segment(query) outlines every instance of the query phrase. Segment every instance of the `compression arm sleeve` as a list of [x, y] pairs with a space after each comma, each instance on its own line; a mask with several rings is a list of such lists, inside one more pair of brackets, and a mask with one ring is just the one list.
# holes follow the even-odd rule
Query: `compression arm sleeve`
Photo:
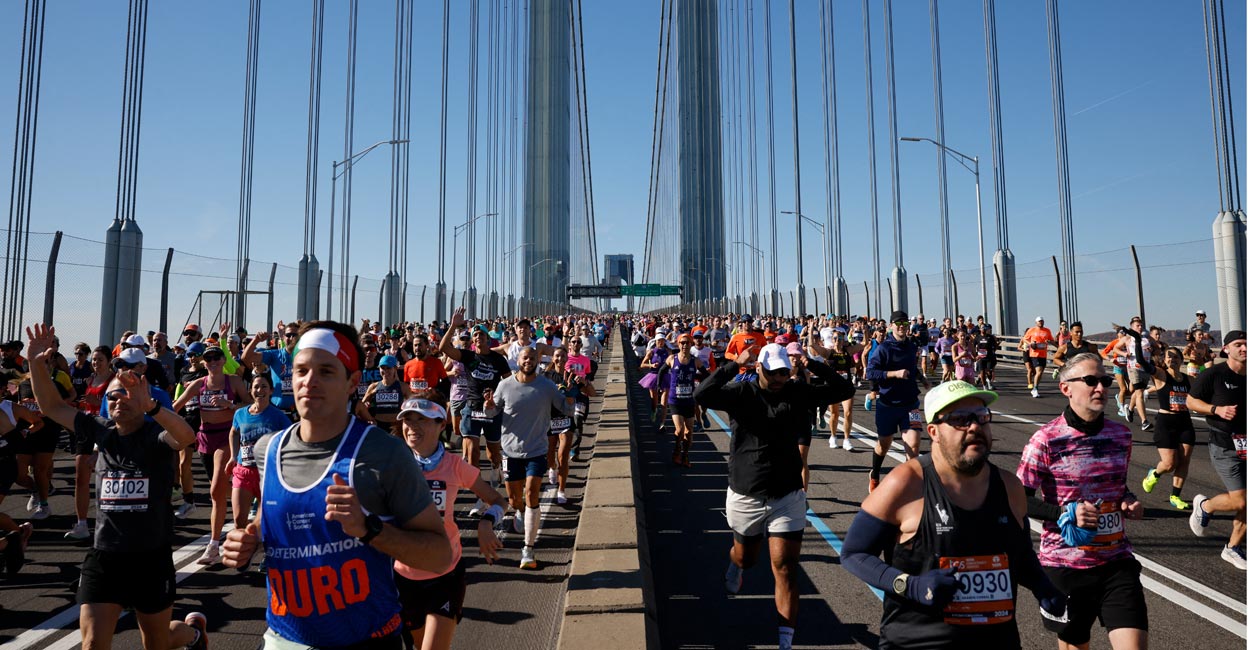
[[886, 564], [879, 556], [889, 543], [895, 542], [900, 528], [881, 520], [861, 509], [854, 519], [846, 535], [841, 551], [841, 565], [853, 575], [868, 584], [887, 593], [893, 593], [893, 581], [903, 573], [900, 569]]
[[1028, 517], [1038, 519], [1044, 521], [1056, 522], [1061, 515], [1062, 509], [1060, 506], [1046, 502], [1036, 495], [1036, 491], [1034, 488], [1024, 487], [1027, 497], [1027, 503], [1028, 507], [1027, 512]]

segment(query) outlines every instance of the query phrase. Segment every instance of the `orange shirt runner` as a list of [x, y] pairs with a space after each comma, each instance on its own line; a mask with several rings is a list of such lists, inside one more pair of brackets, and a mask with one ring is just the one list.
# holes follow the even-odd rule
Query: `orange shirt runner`
[[1036, 326], [1028, 329], [1025, 333], [1022, 340], [1029, 343], [1029, 355], [1034, 358], [1040, 358], [1047, 359], [1048, 353], [1048, 347], [1055, 342], [1055, 340], [1050, 330], [1044, 327]]

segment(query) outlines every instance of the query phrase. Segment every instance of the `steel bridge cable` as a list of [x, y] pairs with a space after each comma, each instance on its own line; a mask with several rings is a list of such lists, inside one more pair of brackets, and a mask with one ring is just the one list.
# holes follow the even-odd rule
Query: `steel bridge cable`
[[583, 21], [583, 9], [582, 0], [577, 0], [577, 29], [580, 35], [581, 94], [583, 103], [585, 130], [584, 134], [585, 142], [587, 178], [589, 201], [589, 211], [588, 220], [590, 240], [590, 255], [593, 283], [597, 285], [600, 281], [597, 264], [598, 254], [596, 238], [596, 219], [593, 186], [592, 163], [592, 149], [590, 145], [590, 131], [588, 111], [588, 100], [587, 77], [585, 73], [585, 63]]
[[312, 10], [311, 43], [311, 52], [309, 58], [309, 88], [307, 140], [305, 156], [305, 175], [304, 255], [315, 253], [317, 170], [319, 163], [320, 99], [324, 21], [324, 0], [311, 0]]
[[1227, 53], [1227, 45], [1224, 9], [1225, 5], [1223, 0], [1217, 0], [1217, 21], [1219, 25], [1220, 41], [1219, 50], [1221, 63], [1220, 73], [1225, 83], [1218, 86], [1222, 97], [1225, 132], [1229, 135], [1226, 143], [1228, 166], [1228, 196], [1233, 210], [1237, 212], [1242, 211], [1239, 177], [1233, 105], [1233, 96], [1223, 88], [1224, 84], [1229, 90], [1229, 84], [1232, 79], [1229, 68], [1229, 57]]

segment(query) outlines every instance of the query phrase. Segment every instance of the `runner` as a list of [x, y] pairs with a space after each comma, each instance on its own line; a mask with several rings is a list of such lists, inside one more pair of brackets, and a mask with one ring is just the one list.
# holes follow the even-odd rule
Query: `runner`
[[[384, 431], [397, 433], [396, 423], [402, 403], [415, 393], [399, 376], [399, 363], [396, 357], [385, 354], [378, 363], [382, 378], [367, 387], [364, 397], [355, 407], [355, 416], [378, 426]], [[426, 386], [420, 395], [429, 398], [428, 383], [423, 380], [412, 379], [412, 384]], [[442, 365], [431, 358], [426, 367], [442, 369]], [[410, 364], [418, 361], [414, 359]]]
[[[742, 351], [749, 350], [752, 354], [752, 358], [756, 359], [760, 356], [762, 347], [767, 343], [765, 332], [755, 327], [753, 317], [748, 314], [743, 314], [738, 320], [739, 328], [729, 341], [725, 351], [725, 360], [735, 360]], [[752, 366], [747, 364], [738, 364], [740, 376], [735, 380], [746, 382], [755, 380], [757, 375]]]
[[[550, 415], [552, 407], [566, 415], [573, 411], [574, 398], [565, 396], [552, 381], [537, 373], [539, 351], [533, 348], [521, 350], [518, 371], [498, 384], [498, 389], [485, 392], [484, 411], [492, 417], [498, 417], [501, 422], [507, 491], [514, 512], [513, 531], [523, 534], [524, 543], [520, 563], [520, 569], [537, 570], [538, 564], [533, 550], [541, 522], [539, 503], [542, 480], [547, 468], [548, 434], [551, 428]], [[572, 381], [579, 383], [584, 381], [573, 375]]]
[[[297, 417], [294, 401], [292, 378], [292, 363], [293, 351], [300, 324], [298, 321], [287, 324], [279, 320], [273, 336], [281, 338], [267, 349], [257, 352], [257, 346], [261, 340], [268, 340], [268, 333], [261, 331], [251, 340], [243, 350], [242, 359], [245, 364], [253, 367], [259, 362], [268, 369], [273, 388], [272, 405], [283, 411], [292, 420]], [[188, 347], [188, 359], [190, 354], [190, 347]]]
[[1038, 315], [1035, 320], [1036, 325], [1025, 332], [1019, 343], [1019, 349], [1025, 352], [1024, 360], [1027, 367], [1027, 374], [1028, 388], [1033, 398], [1039, 398], [1039, 385], [1047, 362], [1048, 348], [1055, 340], [1050, 330], [1044, 327], [1044, 318]]
[[224, 373], [225, 355], [221, 349], [209, 347], [204, 351], [204, 361], [208, 372], [206, 376], [193, 382], [173, 405], [175, 412], [191, 400], [198, 401], [201, 425], [196, 435], [197, 447], [205, 473], [210, 479], [210, 540], [203, 554], [196, 562], [203, 565], [215, 564], [220, 561], [219, 538], [226, 519], [231, 490], [232, 478], [226, 471], [226, 465], [230, 457], [230, 429], [234, 420], [235, 410], [251, 403], [252, 399], [241, 377]]
[[924, 402], [926, 429], [932, 440], [932, 452], [898, 466], [863, 503], [848, 532], [841, 550], [842, 564], [852, 574], [885, 593], [878, 648], [970, 648], [1015, 649], [1021, 647], [1015, 614], [1018, 585], [1032, 590], [1046, 615], [1063, 618], [1067, 600], [1050, 582], [1039, 565], [1027, 529], [1027, 498], [1019, 479], [988, 461], [993, 444], [991, 404], [998, 396], [960, 380], [941, 384], [927, 393]]
[[997, 352], [1000, 347], [999, 339], [993, 334], [991, 324], [984, 324], [976, 341], [976, 359], [975, 368], [977, 376], [976, 384], [989, 390], [993, 390], [993, 381], [995, 381], [995, 370], [997, 363]]
[[[349, 400], [360, 380], [363, 352], [356, 329], [347, 324], [316, 320], [301, 326], [293, 360], [293, 387], [301, 421], [281, 432], [258, 440], [255, 451], [265, 499], [259, 519], [228, 533], [222, 560], [229, 567], [246, 567], [260, 544], [265, 548], [269, 591], [265, 648], [345, 647], [363, 644], [373, 650], [402, 649], [400, 605], [392, 567], [395, 560], [421, 570], [440, 570], [450, 564], [451, 551], [444, 527], [416, 461], [402, 441], [349, 415]], [[314, 600], [308, 575], [323, 576], [324, 597]]]
[[1195, 316], [1196, 320], [1188, 327], [1187, 332], [1198, 332], [1202, 334], [1209, 334], [1211, 330], [1211, 324], [1207, 322], [1207, 313], [1202, 309], [1195, 311]]
[[1083, 339], [1084, 329], [1081, 321], [1076, 321], [1070, 325], [1068, 339], [1057, 347], [1053, 357], [1054, 373], [1054, 379], [1067, 363], [1067, 359], [1071, 359], [1080, 354], [1098, 352], [1096, 345]]
[[[714, 372], [719, 362], [714, 355], [714, 351], [706, 342], [704, 333], [694, 331], [692, 335], [694, 342], [692, 352], [702, 363], [708, 372]], [[702, 431], [710, 428], [709, 417], [705, 408], [695, 403], [696, 414], [694, 420], [694, 432]]]
[[403, 628], [407, 643], [423, 650], [445, 650], [450, 648], [457, 625], [461, 619], [467, 582], [459, 530], [456, 524], [453, 505], [460, 489], [471, 491], [490, 505], [477, 522], [477, 537], [480, 554], [490, 564], [497, 560], [501, 544], [494, 533], [494, 524], [503, 518], [507, 502], [506, 497], [494, 490], [481, 476], [480, 470], [464, 461], [462, 457], [448, 454], [438, 439], [446, 419], [446, 411], [437, 403], [418, 397], [404, 401], [399, 416], [399, 432], [420, 466], [445, 530], [451, 549], [451, 560], [443, 569], [431, 571], [413, 568], [399, 561], [394, 564], [396, 582], [402, 607]]
[[1119, 348], [1125, 353], [1127, 382], [1131, 389], [1126, 410], [1128, 422], [1132, 420], [1132, 416], [1138, 414], [1143, 431], [1152, 430], [1152, 425], [1147, 418], [1145, 398], [1145, 392], [1151, 382], [1155, 369], [1152, 359], [1153, 340], [1144, 331], [1143, 319], [1137, 316], [1132, 318], [1127, 328], [1122, 328], [1123, 333], [1129, 338]]
[[877, 435], [869, 478], [869, 493], [879, 485], [881, 466], [897, 431], [902, 431], [903, 444], [908, 458], [918, 458], [922, 415], [919, 402], [918, 381], [930, 389], [930, 384], [925, 376], [920, 373], [917, 360], [918, 350], [914, 342], [909, 340], [909, 324], [906, 312], [898, 310], [891, 314], [892, 336], [879, 344], [868, 358], [866, 377], [879, 385], [879, 402], [876, 406], [875, 420]]
[[649, 391], [652, 407], [651, 420], [658, 424], [658, 430], [661, 434], [665, 427], [667, 407], [665, 396], [666, 387], [664, 384], [666, 360], [673, 352], [667, 343], [666, 334], [660, 330], [656, 330], [655, 338], [652, 343], [653, 347], [646, 351], [639, 367], [646, 372], [640, 381], [640, 385]]
[[957, 332], [957, 341], [953, 347], [953, 353], [956, 379], [965, 382], [973, 382], [976, 375], [975, 369], [976, 353], [975, 345], [970, 333], [966, 330]]
[[885, 328], [874, 328], [871, 336], [864, 345], [856, 360], [859, 362], [862, 376], [869, 381], [869, 390], [864, 399], [864, 410], [872, 411], [879, 394], [879, 381], [871, 380], [867, 375], [867, 369], [870, 360], [880, 345], [886, 340], [887, 332]]
[[229, 454], [224, 473], [231, 479], [231, 501], [236, 529], [245, 529], [250, 520], [253, 499], [260, 500], [262, 495], [260, 477], [255, 455], [255, 445], [263, 436], [283, 430], [291, 425], [290, 419], [270, 401], [274, 391], [271, 376], [267, 373], [259, 373], [254, 376], [250, 385], [251, 404], [234, 412], [230, 433]]
[[[1135, 559], [1122, 519], [1143, 519], [1144, 506], [1126, 487], [1132, 444], [1131, 429], [1103, 416], [1112, 378], [1104, 372], [1099, 355], [1090, 352], [1072, 357], [1059, 375], [1059, 388], [1069, 403], [1061, 415], [1039, 428], [1024, 448], [1017, 473], [1029, 495], [1028, 515], [1043, 521], [1039, 559], [1050, 579], [1071, 601], [1068, 623], [1059, 623], [1046, 619], [1045, 626], [1058, 633], [1059, 649], [1088, 646], [1092, 626], [1099, 617], [1115, 650], [1147, 647], [1148, 613], [1140, 578], [1141, 564]], [[1042, 491], [1044, 500], [1034, 495]]]
[[1131, 390], [1128, 383], [1126, 367], [1127, 363], [1126, 348], [1132, 344], [1131, 340], [1125, 333], [1125, 328], [1117, 327], [1115, 340], [1106, 345], [1100, 353], [1103, 359], [1110, 360], [1113, 366], [1113, 375], [1119, 389], [1116, 396], [1117, 414], [1121, 417], [1130, 421], [1133, 416], [1127, 407]]
[[957, 342], [955, 335], [955, 329], [950, 327], [946, 327], [941, 329], [941, 336], [938, 340], [936, 346], [936, 351], [940, 361], [942, 374], [941, 377], [941, 383], [953, 380], [955, 364], [953, 349]]
[[[201, 613], [190, 613], [184, 621], [171, 621], [172, 604], [176, 598], [176, 583], [172, 552], [173, 531], [170, 499], [176, 451], [194, 441], [194, 431], [173, 411], [153, 399], [146, 379], [134, 369], [125, 369], [112, 381], [105, 398], [113, 404], [111, 421], [91, 416], [66, 403], [48, 373], [31, 373], [33, 392], [44, 416], [82, 438], [93, 440], [100, 448], [96, 489], [99, 496], [98, 518], [93, 545], [82, 565], [78, 591], [79, 621], [83, 648], [110, 649], [117, 622], [124, 608], [134, 608], [146, 649], [188, 647], [198, 650], [207, 648], [206, 619]], [[51, 357], [54, 328], [37, 324], [27, 329], [31, 361], [45, 365]]]
[[1234, 330], [1225, 334], [1221, 356], [1227, 360], [1203, 372], [1194, 380], [1187, 401], [1189, 411], [1204, 415], [1210, 430], [1208, 449], [1212, 465], [1228, 490], [1209, 499], [1199, 493], [1193, 500], [1193, 511], [1188, 524], [1197, 536], [1207, 536], [1211, 513], [1226, 512], [1235, 514], [1228, 543], [1222, 550], [1221, 557], [1238, 569], [1246, 569], [1244, 545], [1245, 533], [1245, 459], [1248, 454], [1248, 440], [1245, 422], [1245, 378], [1246, 358], [1245, 335], [1244, 330]]
[[667, 398], [667, 408], [671, 411], [675, 437], [675, 442], [672, 454], [672, 462], [685, 468], [692, 467], [688, 455], [692, 445], [693, 424], [697, 417], [697, 405], [694, 399], [694, 391], [700, 375], [705, 373], [706, 367], [703, 363], [692, 351], [694, 339], [690, 334], [682, 334], [677, 338], [678, 352], [666, 358], [668, 384], [664, 387]]
[[1149, 470], [1143, 481], [1143, 490], [1148, 493], [1152, 492], [1161, 476], [1173, 471], [1172, 490], [1168, 501], [1175, 509], [1186, 510], [1191, 508], [1191, 504], [1183, 500], [1181, 496], [1195, 442], [1195, 433], [1192, 418], [1187, 406], [1187, 397], [1190, 391], [1190, 382], [1188, 377], [1182, 373], [1183, 357], [1177, 349], [1168, 349], [1164, 356], [1165, 365], [1158, 367], [1153, 380], [1153, 390], [1158, 400], [1158, 413], [1155, 419], [1156, 428], [1153, 434], [1153, 441], [1160, 457], [1159, 463]]
[[753, 566], [766, 536], [776, 584], [775, 599], [780, 621], [778, 632], [780, 648], [791, 648], [797, 616], [799, 595], [796, 580], [807, 507], [801, 484], [801, 461], [796, 438], [809, 428], [809, 410], [853, 396], [853, 386], [824, 364], [813, 360], [808, 367], [828, 383], [818, 388], [789, 381], [793, 371], [785, 348], [769, 343], [758, 358], [757, 380], [736, 381], [742, 368], [756, 361], [751, 347], [746, 347], [697, 386], [694, 398], [706, 408], [726, 411], [732, 432], [728, 465], [729, 484], [726, 496], [726, 514], [734, 536], [724, 583], [729, 593], [739, 593], [745, 570]]
[[[597, 363], [594, 359], [581, 353], [584, 338], [598, 343], [594, 335], [569, 338], [566, 361], [561, 364], [557, 361], [553, 364], [557, 370], [561, 367], [565, 372], [571, 372], [584, 381], [580, 384], [584, 391], [578, 387], [574, 392], [575, 404], [572, 418], [575, 435], [571, 443], [570, 459], [574, 460], [578, 458], [583, 435], [584, 425], [588, 415], [589, 398], [597, 395], [592, 383], [596, 375]], [[561, 455], [558, 475], [562, 477], [559, 489], [557, 500], [560, 504], [566, 503], [566, 487], [568, 454], [563, 451], [561, 446]]]
[[1185, 373], [1191, 377], [1195, 377], [1208, 367], [1212, 359], [1212, 354], [1208, 346], [1203, 340], [1204, 333], [1188, 332], [1185, 336], [1186, 344], [1182, 351], [1185, 361]]
[[[29, 431], [17, 450], [17, 483], [32, 491], [25, 507], [32, 520], [45, 520], [52, 514], [48, 501], [51, 485], [54, 456], [64, 429], [54, 421], [46, 421], [44, 425]], [[24, 407], [38, 417], [43, 418], [33, 390], [33, 375], [45, 375], [51, 378], [63, 404], [70, 405], [76, 404], [72, 382], [68, 374], [58, 368], [54, 356], [57, 344], [54, 340], [50, 352], [43, 360], [36, 360], [32, 351], [29, 365], [31, 373], [18, 384], [17, 398]], [[140, 359], [144, 358], [139, 350], [130, 353]]]

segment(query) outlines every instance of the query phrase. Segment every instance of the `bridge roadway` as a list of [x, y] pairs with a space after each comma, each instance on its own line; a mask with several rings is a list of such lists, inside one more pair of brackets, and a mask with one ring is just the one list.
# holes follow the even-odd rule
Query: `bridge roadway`
[[[565, 596], [588, 465], [583, 461], [573, 462], [568, 483], [569, 505], [556, 505], [554, 488], [545, 485], [542, 497], [543, 523], [536, 548], [540, 567], [538, 571], [521, 571], [518, 567], [522, 537], [507, 530], [498, 532], [504, 545], [500, 561], [491, 567], [477, 554], [475, 520], [466, 517], [476, 498], [462, 491], [455, 505], [463, 540], [469, 585], [462, 619], [453, 648], [500, 647], [537, 650], [554, 649], [563, 617]], [[65, 650], [80, 646], [73, 586], [88, 543], [67, 541], [61, 537], [74, 523], [72, 499], [73, 460], [65, 451], [57, 451], [53, 482], [57, 492], [50, 500], [53, 516], [37, 525], [28, 552], [28, 563], [15, 580], [0, 580], [0, 646], [6, 650], [48, 649]], [[179, 581], [174, 616], [179, 619], [191, 611], [206, 612], [213, 650], [252, 650], [261, 646], [267, 597], [264, 577], [254, 569], [245, 575], [223, 566], [201, 567], [195, 563], [208, 539], [209, 504], [201, 501], [194, 514], [176, 527], [174, 555]], [[141, 643], [133, 615], [124, 617], [118, 626], [115, 648], [141, 648]], [[592, 399], [582, 449], [584, 459], [591, 459], [602, 399]], [[0, 505], [0, 510], [20, 521], [27, 520], [25, 491], [20, 489]], [[207, 481], [196, 461], [196, 484], [201, 500], [207, 496]], [[594, 384], [601, 395], [606, 385], [608, 364], [604, 361]]]
[[[672, 435], [659, 435], [649, 421], [647, 396], [634, 382], [630, 402], [639, 444], [642, 454], [641, 479], [660, 637], [664, 649], [776, 648], [776, 617], [772, 596], [774, 584], [764, 547], [758, 565], [746, 572], [741, 593], [728, 596], [721, 585], [732, 537], [723, 514], [729, 437], [726, 414], [714, 413], [709, 431], [695, 434], [691, 469], [680, 469], [671, 464]], [[1169, 507], [1170, 479], [1164, 478], [1151, 495], [1143, 493], [1139, 482], [1158, 457], [1150, 435], [1136, 425], [1129, 485], [1146, 504], [1146, 519], [1127, 523], [1127, 532], [1142, 563], [1150, 621], [1150, 648], [1179, 648], [1198, 643], [1203, 650], [1245, 648], [1245, 576], [1218, 556], [1231, 527], [1229, 517], [1216, 517], [1209, 537], [1197, 538], [1188, 530], [1187, 515]], [[810, 454], [811, 477], [799, 583], [801, 598], [795, 648], [875, 648], [879, 637], [880, 596], [839, 566], [839, 544], [866, 494], [874, 427], [872, 414], [862, 410], [862, 389], [855, 401], [853, 452], [829, 448], [827, 432], [817, 433]], [[992, 462], [1013, 472], [1024, 446], [1039, 424], [1058, 416], [1065, 403], [1047, 372], [1039, 400], [1029, 397], [1021, 370], [1005, 369], [999, 373], [1002, 396], [994, 405]], [[1211, 467], [1205, 446], [1208, 431], [1198, 422], [1198, 443], [1183, 496], [1190, 501], [1198, 492], [1211, 496], [1224, 488]], [[1018, 597], [1018, 621], [1025, 647], [1046, 650], [1056, 647], [1055, 637], [1043, 629], [1035, 599], [1027, 592]], [[1091, 648], [1109, 649], [1104, 631], [1096, 627]], [[902, 457], [896, 447], [886, 466], [895, 466]], [[629, 380], [638, 377], [632, 365]]]

